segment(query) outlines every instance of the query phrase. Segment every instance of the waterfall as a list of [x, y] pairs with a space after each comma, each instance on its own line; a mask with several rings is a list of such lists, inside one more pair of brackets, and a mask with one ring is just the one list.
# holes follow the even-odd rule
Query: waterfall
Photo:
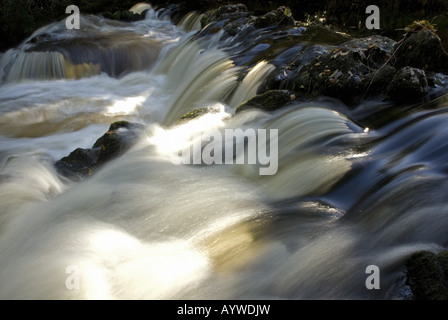
[[[17, 48], [11, 49], [0, 59], [0, 81], [5, 82], [19, 82], [23, 80], [78, 79], [82, 77], [97, 75], [101, 73], [105, 73], [111, 76], [122, 76], [130, 72], [148, 69], [152, 66], [158, 57], [163, 39], [147, 33], [144, 20], [136, 30], [130, 30], [121, 23], [94, 16], [82, 16], [81, 21], [83, 28], [79, 30], [66, 30], [64, 20], [38, 30], [26, 40]], [[97, 28], [100, 23], [103, 30]]]
[[[341, 102], [324, 97], [297, 99], [279, 110], [268, 112], [252, 109], [235, 113], [235, 107], [254, 97], [280, 61], [262, 51], [267, 47], [273, 55], [295, 55], [295, 49], [287, 49], [281, 38], [298, 44], [274, 29], [262, 29], [239, 48], [234, 44], [245, 39], [227, 39], [218, 27], [211, 33], [199, 32], [202, 15], [191, 11], [176, 25], [169, 20], [174, 9], [156, 9], [142, 2], [130, 10], [146, 14], [145, 19], [131, 23], [109, 20], [99, 16], [81, 16], [82, 33], [65, 29], [63, 20], [41, 28], [19, 45], [0, 56], [0, 299], [401, 299], [405, 298], [404, 260], [418, 249], [442, 250], [447, 246], [446, 164], [448, 133], [446, 129], [447, 96], [430, 105], [413, 110], [387, 125], [367, 131], [351, 117], [351, 109]], [[78, 148], [91, 149], [96, 140], [107, 132], [112, 122], [122, 120], [140, 123], [144, 128], [130, 149], [105, 164], [89, 176], [75, 182], [57, 172], [54, 163]], [[377, 265], [381, 270], [381, 290], [366, 290], [366, 266]], [[190, 151], [191, 161], [176, 161], [185, 150]], [[180, 119], [187, 113], [200, 109], [196, 117]], [[275, 166], [269, 175], [261, 173], [268, 165]], [[371, 101], [380, 111], [384, 101]], [[266, 38], [276, 38], [266, 46]]]
[[186, 31], [186, 32], [197, 31], [201, 29], [201, 20], [204, 16], [204, 14], [200, 14], [196, 12], [191, 12], [187, 14], [179, 21], [178, 26], [182, 29]]
[[255, 96], [257, 92], [257, 90], [260, 86], [265, 78], [275, 69], [274, 66], [265, 61], [261, 61], [253, 67], [251, 69], [247, 74], [233, 95], [229, 103], [234, 109], [243, 102]]
[[12, 65], [7, 78], [6, 82], [17, 82], [23, 79], [45, 80], [50, 79], [79, 79], [85, 77], [96, 75], [100, 73], [100, 66], [97, 64], [88, 63], [76, 64], [71, 63], [60, 52], [32, 52], [28, 53], [20, 52], [15, 58], [14, 64]]

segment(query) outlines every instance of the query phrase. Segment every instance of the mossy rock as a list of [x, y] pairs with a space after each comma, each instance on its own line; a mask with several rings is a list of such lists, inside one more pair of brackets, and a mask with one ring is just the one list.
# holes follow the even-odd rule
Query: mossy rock
[[402, 40], [396, 44], [394, 49], [395, 65], [398, 68], [408, 66], [425, 70], [426, 71], [448, 73], [448, 55], [444, 48], [438, 35], [432, 29], [422, 29], [415, 32], [408, 32]]
[[265, 111], [274, 111], [283, 107], [289, 105], [294, 98], [294, 94], [287, 90], [271, 90], [259, 95], [241, 104], [236, 108], [235, 113], [241, 112], [245, 110], [254, 109], [259, 109]]
[[59, 173], [64, 176], [71, 178], [77, 178], [77, 177], [90, 175], [92, 169], [95, 165], [97, 161], [100, 150], [98, 149], [88, 149], [78, 148], [72, 152], [67, 156], [58, 161], [55, 165]]
[[222, 110], [220, 108], [206, 107], [201, 107], [203, 108], [198, 108], [192, 111], [185, 114], [180, 118], [179, 123], [184, 121], [194, 119], [209, 113], [218, 113]]
[[96, 141], [92, 148], [100, 148], [100, 150], [97, 161], [97, 165], [101, 164], [107, 161], [116, 156], [130, 147], [131, 143], [133, 143], [138, 136], [140, 132], [145, 126], [135, 123], [131, 123], [126, 121], [120, 121], [118, 122], [112, 123], [108, 131], [100, 138]]
[[119, 121], [111, 124], [108, 131], [94, 143], [91, 149], [86, 149], [78, 148], [65, 157], [56, 162], [55, 166], [59, 173], [64, 176], [76, 180], [92, 174], [105, 163], [120, 155], [132, 146], [142, 131], [144, 126], [140, 124], [123, 121]]

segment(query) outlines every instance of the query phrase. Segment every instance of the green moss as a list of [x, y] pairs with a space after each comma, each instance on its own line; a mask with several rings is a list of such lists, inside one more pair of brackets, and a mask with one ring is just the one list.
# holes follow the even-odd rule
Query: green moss
[[236, 108], [235, 112], [238, 113], [242, 111], [250, 109], [254, 109], [254, 108], [266, 111], [273, 111], [281, 108], [289, 104], [290, 104], [292, 95], [290, 91], [286, 90], [270, 90], [247, 101], [241, 104]]
[[222, 110], [220, 108], [206, 107], [201, 107], [203, 108], [198, 108], [192, 111], [185, 114], [180, 118], [178, 123], [180, 123], [184, 121], [193, 119], [209, 113], [218, 113]]
[[199, 108], [192, 111], [186, 114], [181, 117], [181, 120], [188, 119], [193, 119], [203, 115], [210, 112], [209, 108], [205, 108], [207, 107], [203, 108]]
[[429, 30], [435, 33], [436, 33], [437, 29], [436, 31], [435, 26], [428, 21], [426, 20], [422, 20], [418, 21], [415, 21], [411, 24], [406, 27], [405, 30], [407, 32], [416, 32], [422, 30]]

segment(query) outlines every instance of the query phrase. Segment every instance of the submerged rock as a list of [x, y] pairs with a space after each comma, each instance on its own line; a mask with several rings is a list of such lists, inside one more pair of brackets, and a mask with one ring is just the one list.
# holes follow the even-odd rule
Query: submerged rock
[[56, 162], [55, 166], [60, 174], [72, 179], [78, 179], [90, 175], [102, 165], [108, 161], [120, 155], [132, 146], [144, 128], [144, 126], [136, 123], [132, 123], [125, 121], [113, 122], [107, 132], [95, 142], [91, 149], [78, 148], [65, 157]]
[[194, 110], [183, 115], [178, 122], [179, 123], [180, 123], [186, 120], [191, 120], [209, 113], [217, 113], [221, 112], [221, 109], [217, 107], [201, 107], [203, 108], [198, 108]]
[[59, 173], [67, 177], [86, 176], [91, 174], [93, 169], [97, 162], [98, 156], [100, 152], [99, 148], [93, 149], [87, 149], [79, 148], [71, 152], [69, 156], [65, 157], [58, 161], [55, 165]]
[[413, 254], [406, 262], [407, 274], [407, 283], [410, 287], [415, 300], [448, 300], [448, 250], [437, 254], [427, 251], [420, 251]]
[[100, 150], [97, 161], [97, 165], [105, 162], [118, 155], [129, 148], [139, 135], [144, 126], [136, 123], [132, 123], [125, 121], [121, 121], [111, 124], [109, 130], [102, 137], [97, 140], [93, 146], [93, 149], [99, 148]]
[[235, 113], [238, 113], [245, 110], [256, 108], [265, 111], [273, 111], [288, 105], [291, 101], [295, 99], [294, 94], [287, 90], [272, 90], [256, 96], [249, 100], [241, 104], [236, 108]]

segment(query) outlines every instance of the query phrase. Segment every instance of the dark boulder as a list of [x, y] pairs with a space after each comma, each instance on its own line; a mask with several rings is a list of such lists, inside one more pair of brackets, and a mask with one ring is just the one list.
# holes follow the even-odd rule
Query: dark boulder
[[230, 4], [232, 5], [228, 5], [222, 6], [217, 9], [212, 9], [207, 11], [204, 15], [201, 20], [201, 27], [203, 28], [212, 22], [227, 18], [232, 16], [235, 14], [244, 12], [244, 13], [248, 11], [246, 5], [242, 4]]
[[434, 31], [428, 28], [408, 30], [408, 34], [399, 42], [383, 36], [376, 35], [347, 41], [337, 46], [320, 47], [316, 45], [306, 47], [294, 57], [293, 61], [284, 67], [278, 69], [264, 84], [263, 91], [284, 89], [292, 91], [299, 96], [310, 97], [327, 96], [338, 99], [353, 108], [357, 107], [363, 100], [373, 98], [378, 99], [389, 99], [397, 103], [419, 101], [430, 93], [444, 85], [443, 71], [448, 68], [448, 57]]
[[57, 169], [60, 174], [67, 177], [86, 176], [91, 174], [97, 162], [98, 156], [100, 152], [99, 148], [93, 149], [88, 149], [78, 148], [72, 152], [67, 156], [58, 161], [55, 165]]
[[336, 47], [324, 47], [316, 45], [306, 48], [296, 56], [293, 62], [281, 69], [266, 81], [266, 90], [285, 89], [293, 91], [300, 95], [313, 97], [324, 95], [339, 99], [349, 105], [354, 105], [369, 95], [376, 95], [386, 90], [395, 71], [392, 66], [388, 66], [392, 53], [392, 49], [395, 42], [387, 37], [377, 36], [348, 40]]
[[295, 26], [295, 21], [292, 15], [291, 9], [284, 6], [282, 6], [269, 12], [264, 15], [257, 17], [254, 22], [254, 26], [257, 28], [264, 28], [274, 26]]
[[425, 72], [420, 69], [409, 67], [405, 67], [398, 70], [393, 77], [389, 85], [388, 90], [388, 95], [394, 100], [398, 102], [410, 102], [414, 100], [420, 100], [428, 93], [427, 89], [428, 83]]
[[[388, 86], [381, 81], [391, 81], [386, 77], [377, 77], [383, 75], [379, 71], [386, 63], [391, 54], [391, 49], [394, 42], [387, 38], [376, 36], [349, 41], [335, 48], [328, 53], [318, 57], [313, 60], [304, 67], [304, 71], [297, 77], [293, 88], [302, 92], [306, 92], [312, 96], [325, 95], [339, 99], [350, 105], [354, 105], [369, 93], [378, 93], [369, 90]], [[375, 81], [375, 87], [371, 86]], [[385, 69], [386, 73], [389, 69]]]
[[109, 12], [105, 12], [101, 14], [104, 17], [108, 19], [121, 21], [126, 22], [132, 22], [142, 20], [144, 19], [146, 15], [146, 11], [141, 14], [132, 12], [127, 10], [123, 10], [125, 11], [117, 11], [113, 13]]
[[410, 287], [415, 300], [448, 300], [448, 250], [437, 254], [427, 251], [420, 251], [413, 254], [406, 262], [407, 274], [407, 278], [406, 282]]
[[[256, 16], [249, 12], [245, 4], [234, 4], [222, 6], [217, 9], [207, 10], [201, 20], [201, 27], [209, 32], [213, 33], [223, 28], [229, 36], [235, 36], [243, 30], [248, 31], [245, 35], [240, 35], [243, 37], [247, 36], [254, 37], [262, 31], [255, 31], [258, 29], [271, 28], [296, 27], [296, 22], [293, 17], [291, 9], [288, 7], [282, 6], [263, 15]], [[251, 33], [252, 35], [246, 34]]]
[[238, 113], [245, 110], [256, 108], [265, 111], [273, 111], [288, 105], [295, 99], [295, 95], [287, 90], [272, 90], [256, 96], [249, 100], [241, 104], [236, 108], [235, 113]]
[[129, 148], [139, 135], [144, 126], [136, 123], [132, 123], [125, 121], [120, 121], [112, 124], [109, 129], [102, 137], [97, 140], [93, 146], [93, 149], [99, 148], [100, 150], [97, 161], [97, 164], [101, 164], [107, 161], [123, 152]]
[[364, 97], [376, 97], [381, 96], [386, 97], [390, 83], [397, 71], [393, 66], [387, 64], [377, 69], [365, 76], [365, 83], [367, 86]]
[[217, 16], [221, 16], [227, 14], [239, 12], [247, 12], [248, 10], [246, 5], [244, 4], [232, 4], [228, 5], [222, 6], [217, 9]]
[[398, 69], [407, 66], [421, 69], [432, 72], [448, 73], [448, 55], [444, 48], [438, 35], [429, 27], [423, 27], [420, 29], [412, 30], [406, 33], [403, 39], [395, 45], [394, 50], [395, 65]]
[[56, 162], [55, 166], [60, 174], [72, 179], [78, 179], [90, 175], [108, 161], [117, 157], [130, 148], [139, 136], [144, 128], [144, 126], [136, 123], [132, 123], [125, 121], [121, 121], [112, 123], [107, 132], [95, 142], [91, 149], [86, 149], [78, 148], [65, 157]]
[[396, 41], [387, 37], [382, 36], [378, 35], [374, 35], [366, 37], [353, 39], [345, 42], [338, 47], [342, 49], [354, 50], [358, 51], [361, 50], [364, 54], [366, 60], [363, 60], [368, 67], [373, 69], [377, 69], [383, 66], [390, 58], [393, 51], [394, 46], [396, 45]]

